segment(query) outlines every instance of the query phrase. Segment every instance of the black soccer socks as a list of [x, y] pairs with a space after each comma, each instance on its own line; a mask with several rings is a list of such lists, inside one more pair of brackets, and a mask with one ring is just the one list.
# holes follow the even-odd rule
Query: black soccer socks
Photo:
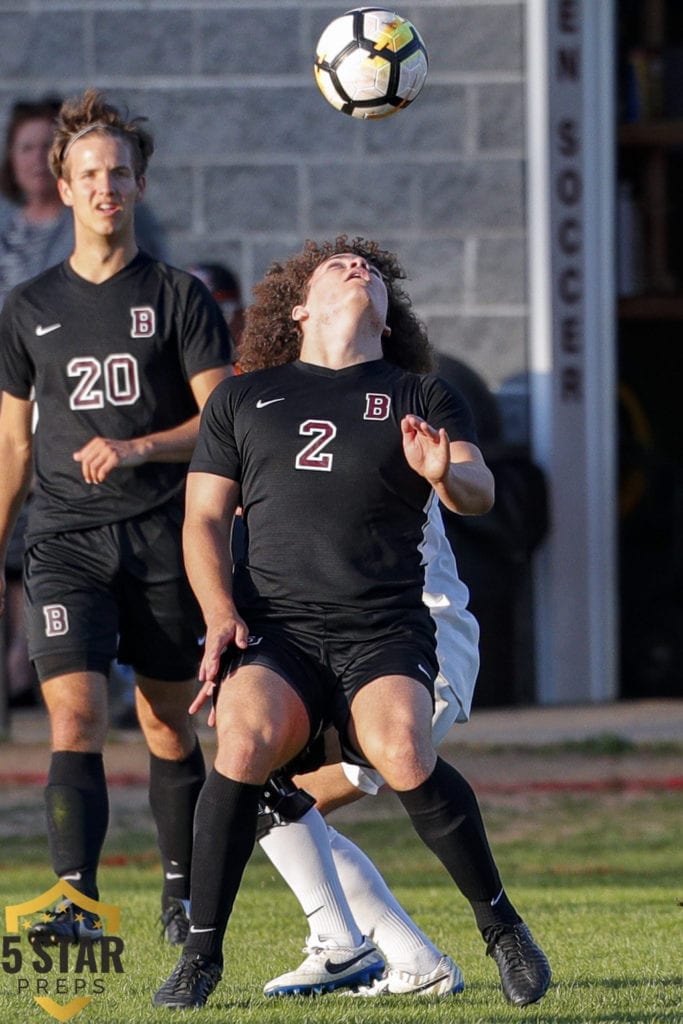
[[163, 912], [173, 899], [187, 899], [189, 895], [193, 828], [196, 803], [205, 779], [205, 764], [198, 740], [192, 753], [182, 761], [162, 759], [150, 754], [149, 800], [156, 827], [164, 877], [161, 902]]
[[109, 814], [108, 796], [102, 754], [58, 751], [52, 754], [45, 796], [49, 850], [54, 871], [79, 891], [96, 900], [99, 896], [96, 879], [99, 859], [108, 826]]
[[477, 799], [469, 782], [452, 766], [439, 757], [432, 775], [416, 789], [397, 794], [407, 812], [418, 835], [444, 866], [462, 893], [470, 902], [480, 931], [496, 923], [517, 923], [520, 919], [504, 892], [499, 873], [490, 849]]
[[227, 924], [241, 881], [244, 869], [254, 846], [258, 805], [263, 786], [237, 782], [222, 775], [214, 769], [209, 773], [197, 803], [191, 878], [191, 902], [189, 934], [184, 946], [184, 954], [200, 954], [219, 966], [223, 963], [222, 944]]

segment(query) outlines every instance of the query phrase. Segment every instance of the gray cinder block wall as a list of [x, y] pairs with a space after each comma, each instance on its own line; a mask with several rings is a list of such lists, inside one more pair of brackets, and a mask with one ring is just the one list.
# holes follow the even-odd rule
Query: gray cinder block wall
[[147, 196], [166, 229], [170, 259], [180, 266], [197, 259], [221, 259], [238, 271], [247, 292], [273, 259], [283, 257], [308, 237], [325, 237], [343, 232], [374, 237], [398, 251], [409, 274], [408, 289], [437, 349], [468, 361], [494, 388], [526, 368], [526, 315], [524, 176], [524, 3], [507, 0], [401, 0], [393, 8], [414, 22], [424, 37], [430, 56], [430, 78], [413, 106], [381, 122], [357, 121], [333, 110], [319, 94], [311, 73], [315, 42], [326, 23], [353, 5], [349, 0], [49, 0], [0, 0], [0, 131], [12, 101], [53, 92], [72, 95], [91, 83], [150, 119], [158, 146], [149, 171]]

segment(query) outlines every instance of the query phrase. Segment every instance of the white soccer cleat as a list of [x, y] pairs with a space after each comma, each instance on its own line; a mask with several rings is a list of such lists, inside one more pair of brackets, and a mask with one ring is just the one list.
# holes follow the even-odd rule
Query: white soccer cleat
[[263, 991], [266, 996], [317, 995], [348, 987], [367, 986], [382, 975], [385, 965], [383, 957], [372, 943], [365, 939], [357, 948], [303, 948], [308, 955], [296, 970], [282, 975], [267, 983]]
[[432, 971], [425, 974], [414, 974], [395, 968], [388, 968], [381, 977], [366, 986], [361, 986], [351, 995], [363, 997], [372, 997], [384, 994], [434, 997], [453, 995], [464, 991], [464, 982], [461, 970], [449, 957], [444, 955]]

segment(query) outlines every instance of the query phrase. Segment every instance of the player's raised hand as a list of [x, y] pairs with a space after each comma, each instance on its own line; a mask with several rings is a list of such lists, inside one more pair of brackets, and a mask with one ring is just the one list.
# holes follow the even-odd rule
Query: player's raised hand
[[129, 467], [139, 465], [146, 461], [146, 455], [140, 439], [112, 439], [97, 436], [93, 438], [79, 450], [73, 453], [73, 459], [81, 464], [83, 478], [87, 483], [96, 484], [102, 483], [111, 471], [119, 467]]
[[470, 442], [458, 441], [451, 443], [445, 429], [436, 430], [420, 417], [410, 414], [401, 421], [404, 453], [408, 464], [431, 484], [440, 500], [451, 510], [466, 515], [480, 515], [489, 511], [493, 504], [495, 491], [493, 475], [486, 465], [478, 447]]
[[401, 419], [401, 427], [404, 453], [410, 467], [434, 486], [443, 481], [448, 473], [451, 459], [449, 438], [445, 429], [435, 430], [423, 418], [410, 414]]

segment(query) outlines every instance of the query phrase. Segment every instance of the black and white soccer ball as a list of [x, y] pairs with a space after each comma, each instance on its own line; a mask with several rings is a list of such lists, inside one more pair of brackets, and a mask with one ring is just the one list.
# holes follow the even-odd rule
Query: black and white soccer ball
[[425, 83], [428, 69], [428, 55], [423, 41], [412, 23], [390, 10], [374, 7], [364, 7], [351, 10], [331, 22], [323, 32], [317, 44], [314, 70], [317, 84], [323, 95], [334, 108], [355, 118], [376, 119], [386, 117], [409, 105], [416, 97]]

